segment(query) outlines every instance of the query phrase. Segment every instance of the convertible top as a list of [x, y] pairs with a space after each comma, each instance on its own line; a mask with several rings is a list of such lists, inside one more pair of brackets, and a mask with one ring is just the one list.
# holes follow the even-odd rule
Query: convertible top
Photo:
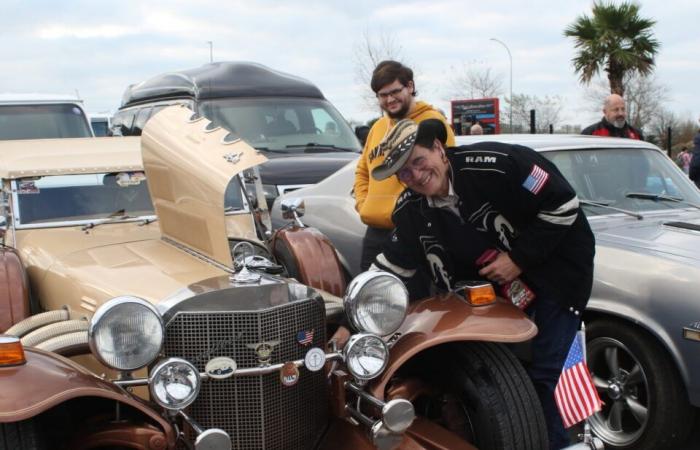
[[271, 69], [263, 65], [250, 62], [214, 62], [197, 68], [165, 73], [128, 87], [122, 97], [122, 108], [148, 101], [178, 98], [209, 99], [229, 97], [259, 97], [263, 96], [324, 98], [320, 90], [308, 80]]
[[136, 137], [125, 137], [121, 138], [107, 137], [99, 138], [72, 138], [50, 139], [16, 140], [0, 140], [0, 178], [11, 179], [35, 176], [100, 173], [126, 171], [142, 170], [140, 139]]

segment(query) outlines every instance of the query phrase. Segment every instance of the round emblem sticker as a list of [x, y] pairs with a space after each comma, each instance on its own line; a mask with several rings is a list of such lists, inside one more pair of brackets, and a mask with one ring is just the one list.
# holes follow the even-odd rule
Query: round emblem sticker
[[309, 350], [306, 354], [304, 360], [305, 367], [311, 372], [315, 372], [319, 371], [324, 367], [325, 361], [325, 353], [321, 348], [315, 347]]
[[229, 377], [233, 375], [237, 367], [236, 363], [233, 359], [226, 357], [218, 357], [211, 360], [207, 363], [205, 367], [205, 371], [210, 378], [217, 379], [224, 379]]
[[293, 362], [285, 362], [280, 371], [280, 377], [281, 381], [284, 386], [291, 386], [295, 385], [298, 381], [299, 377], [299, 370]]

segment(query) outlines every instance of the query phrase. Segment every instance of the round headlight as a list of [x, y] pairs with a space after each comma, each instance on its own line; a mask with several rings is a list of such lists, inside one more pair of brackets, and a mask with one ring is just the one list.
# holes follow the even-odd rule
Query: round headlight
[[378, 271], [369, 271], [359, 275], [352, 280], [347, 289], [344, 299], [345, 311], [352, 325], [359, 331], [385, 336], [395, 332], [404, 321], [408, 304], [408, 293], [405, 286], [397, 277], [386, 272]]
[[387, 345], [380, 337], [369, 334], [355, 334], [349, 339], [344, 349], [344, 353], [346, 365], [352, 376], [359, 380], [364, 381], [373, 379], [380, 375], [384, 370], [388, 362], [389, 352]]
[[186, 408], [196, 399], [199, 392], [201, 382], [200, 375], [195, 366], [185, 360], [178, 358], [170, 358], [154, 366], [149, 379], [149, 387], [152, 399], [164, 408], [170, 410], [178, 410]]
[[137, 297], [124, 296], [115, 298], [107, 302], [97, 310], [91, 321], [88, 334], [90, 348], [99, 361], [111, 368], [123, 371], [130, 371], [144, 367], [156, 359], [161, 350], [164, 338], [164, 326], [161, 316], [151, 304]]

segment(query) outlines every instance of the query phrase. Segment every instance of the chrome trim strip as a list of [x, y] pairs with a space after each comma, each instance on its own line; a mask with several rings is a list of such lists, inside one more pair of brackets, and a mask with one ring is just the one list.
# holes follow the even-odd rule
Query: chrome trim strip
[[[256, 376], [277, 372], [279, 372], [285, 363], [279, 363], [267, 366], [247, 368], [237, 368], [233, 373], [231, 377]], [[148, 385], [148, 378], [137, 378], [139, 379], [121, 380], [114, 380], [113, 383], [121, 387], [143, 386]], [[343, 355], [339, 352], [325, 353], [326, 362], [338, 360], [343, 361]], [[291, 361], [297, 367], [304, 367], [304, 359]], [[200, 376], [202, 380], [210, 380], [210, 378], [206, 372], [201, 372]]]

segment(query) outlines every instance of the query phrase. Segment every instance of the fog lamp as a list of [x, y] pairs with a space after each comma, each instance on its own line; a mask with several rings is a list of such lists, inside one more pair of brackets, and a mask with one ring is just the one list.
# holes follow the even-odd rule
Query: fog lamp
[[194, 365], [187, 361], [179, 358], [170, 358], [157, 364], [151, 372], [149, 380], [149, 387], [152, 398], [160, 405], [164, 408], [170, 410], [178, 410], [183, 409], [190, 405], [197, 397], [199, 392], [201, 381], [199, 373]]
[[345, 361], [348, 369], [352, 376], [361, 381], [367, 381], [377, 377], [385, 370], [389, 357], [389, 351], [385, 342], [379, 337], [374, 335], [361, 333], [351, 336], [344, 349]]

